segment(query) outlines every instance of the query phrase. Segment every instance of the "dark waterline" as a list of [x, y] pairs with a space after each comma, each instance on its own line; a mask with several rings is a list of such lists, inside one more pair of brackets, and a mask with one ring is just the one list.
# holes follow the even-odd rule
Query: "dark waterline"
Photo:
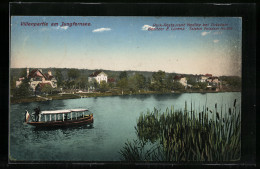
[[[10, 125], [9, 148], [10, 160], [27, 161], [120, 161], [120, 156], [119, 151], [127, 140], [136, 139], [135, 129], [136, 121], [141, 112], [146, 112], [148, 109], [152, 111], [154, 107], [163, 111], [168, 107], [174, 105], [174, 109], [183, 109], [186, 101], [189, 109], [189, 103], [195, 103], [195, 109], [201, 109], [206, 103], [208, 107], [214, 107], [215, 103], [228, 107], [233, 104], [235, 98], [239, 106], [241, 102], [241, 92], [228, 92], [226, 93], [209, 93], [205, 94], [195, 93], [171, 94], [132, 95], [130, 96], [118, 96], [76, 99], [60, 100], [41, 102], [14, 104], [10, 105]], [[94, 122], [93, 126], [85, 126], [69, 128], [64, 128], [40, 130], [23, 123], [24, 119], [24, 112], [26, 109], [31, 113], [36, 106], [40, 106], [42, 110], [68, 109], [77, 108], [88, 108], [94, 115]]]

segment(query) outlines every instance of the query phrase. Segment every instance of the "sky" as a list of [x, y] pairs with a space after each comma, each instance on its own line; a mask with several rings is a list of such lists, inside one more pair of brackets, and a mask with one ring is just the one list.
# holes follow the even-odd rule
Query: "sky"
[[[120, 70], [155, 71], [162, 70], [169, 73], [198, 74], [203, 74], [210, 73], [217, 76], [225, 75], [229, 75], [241, 76], [242, 30], [242, 19], [237, 17], [131, 17], [123, 17], [119, 16], [115, 17], [73, 16], [11, 16], [11, 43], [10, 68], [51, 68], [49, 67], [62, 68], [97, 69], [114, 70]], [[160, 24], [185, 24], [184, 30], [170, 30], [178, 27], [170, 27], [167, 31], [165, 26], [157, 26]], [[210, 26], [212, 24], [228, 24], [223, 28], [233, 28], [228, 30], [204, 30], [204, 27], [211, 28], [221, 28], [221, 26]], [[22, 26], [21, 22], [37, 23], [46, 22], [49, 26]], [[62, 22], [67, 23], [90, 23], [90, 26], [61, 26]], [[198, 26], [194, 25], [193, 28], [202, 28], [202, 30], [191, 30], [187, 24], [209, 24], [209, 26]], [[51, 23], [58, 23], [58, 25], [51, 26]], [[164, 28], [164, 30], [158, 30], [158, 28]]]

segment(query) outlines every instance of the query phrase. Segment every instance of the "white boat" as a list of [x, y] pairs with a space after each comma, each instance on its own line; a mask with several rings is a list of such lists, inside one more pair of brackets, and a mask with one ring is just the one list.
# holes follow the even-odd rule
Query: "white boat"
[[39, 115], [39, 120], [37, 121], [32, 121], [34, 120], [30, 119], [30, 115], [28, 111], [26, 109], [26, 114], [25, 121], [27, 124], [32, 125], [36, 127], [51, 127], [68, 126], [72, 126], [88, 124], [92, 124], [94, 120], [93, 115], [93, 113], [89, 114], [89, 111], [86, 109], [68, 109], [66, 110], [55, 110], [45, 111], [41, 111]]

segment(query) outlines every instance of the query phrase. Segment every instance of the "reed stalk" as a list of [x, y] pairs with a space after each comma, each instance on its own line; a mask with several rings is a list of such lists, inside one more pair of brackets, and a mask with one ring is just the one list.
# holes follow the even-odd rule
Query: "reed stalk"
[[[202, 112], [196, 110], [192, 110], [192, 103], [190, 112], [188, 112], [187, 105], [186, 101], [184, 111], [180, 110], [175, 111], [173, 106], [169, 109], [167, 108], [162, 114], [158, 109], [154, 108], [152, 112], [148, 110], [146, 114], [141, 113], [137, 121], [137, 127], [135, 127], [138, 139], [131, 142], [128, 141], [120, 151], [123, 160], [132, 161], [174, 161], [178, 162], [185, 161], [234, 161], [240, 159], [241, 138], [240, 140], [241, 133], [240, 130], [241, 126], [240, 111], [236, 105], [236, 100], [235, 100], [232, 108], [228, 108], [228, 112], [223, 112], [225, 116], [222, 116], [222, 106], [220, 111], [221, 113], [217, 112], [217, 104], [215, 104], [215, 111], [210, 110], [205, 104]], [[212, 119], [207, 118], [209, 113], [213, 114]], [[150, 144], [154, 146], [146, 146]], [[213, 119], [215, 115], [216, 120]], [[189, 113], [191, 113], [190, 117], [188, 113]]]

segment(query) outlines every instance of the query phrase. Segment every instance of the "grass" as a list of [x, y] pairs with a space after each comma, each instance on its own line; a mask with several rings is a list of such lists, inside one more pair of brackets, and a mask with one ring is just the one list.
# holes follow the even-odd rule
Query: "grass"
[[[126, 142], [124, 147], [119, 151], [122, 156], [122, 160], [131, 161], [173, 161], [177, 162], [202, 161], [236, 161], [240, 159], [240, 155], [241, 141], [240, 137], [241, 133], [240, 110], [236, 105], [236, 101], [235, 99], [233, 106], [224, 111], [222, 105], [219, 109], [217, 103], [213, 108], [209, 109], [208, 107], [204, 106], [202, 111], [195, 111], [192, 107], [192, 103], [190, 111], [187, 109], [187, 105], [186, 101], [184, 110], [179, 110], [175, 111], [173, 106], [167, 109], [162, 113], [155, 107], [153, 111], [149, 111], [145, 114], [141, 114], [137, 121], [136, 132], [139, 140], [133, 140], [133, 142]], [[213, 117], [209, 119], [209, 113]]]

